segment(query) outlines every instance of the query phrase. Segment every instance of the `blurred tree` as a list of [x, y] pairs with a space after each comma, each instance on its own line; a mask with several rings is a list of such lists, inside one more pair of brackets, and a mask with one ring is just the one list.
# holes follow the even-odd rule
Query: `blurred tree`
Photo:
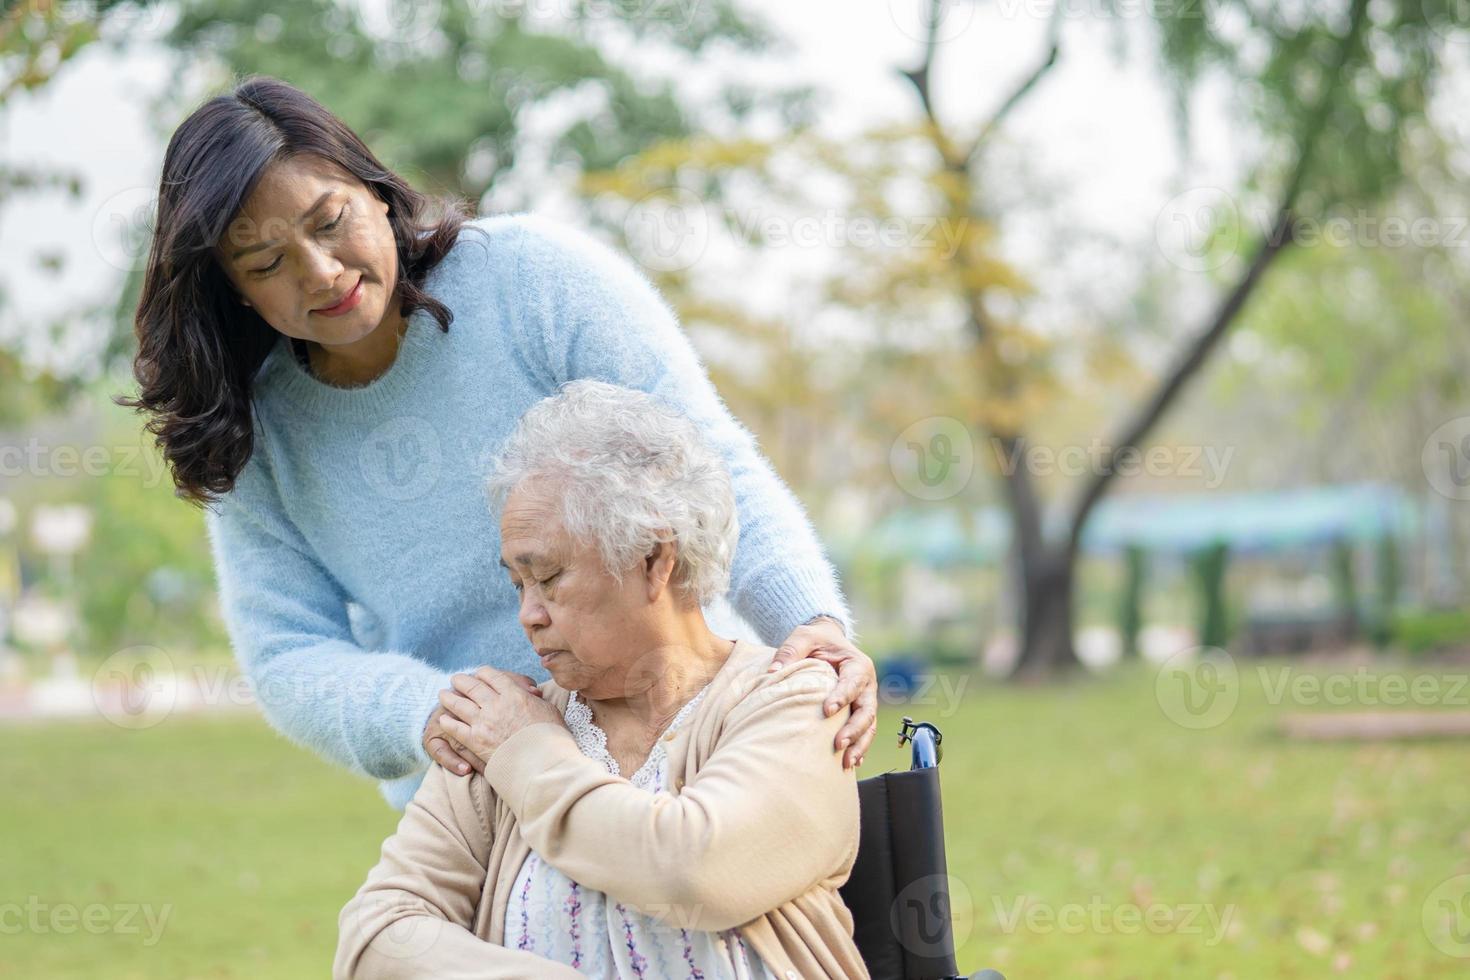
[[1140, 656], [1139, 639], [1143, 624], [1144, 591], [1146, 587], [1147, 565], [1147, 555], [1142, 547], [1136, 544], [1127, 546], [1123, 553], [1125, 576], [1119, 599], [1118, 626], [1121, 642], [1121, 656], [1126, 659], [1136, 659]]
[[[477, 202], [527, 154], [545, 157], [548, 168], [607, 168], [656, 141], [770, 110], [788, 121], [801, 117], [808, 93], [800, 89], [763, 89], [735, 79], [696, 100], [680, 94], [676, 71], [701, 55], [766, 50], [776, 40], [760, 22], [725, 0], [691, 5], [570, 3], [556, 7], [564, 17], [539, 17], [537, 4], [500, 4], [458, 0], [387, 0], [382, 4], [344, 4], [328, 0], [184, 0], [168, 43], [231, 74], [263, 73], [280, 77], [311, 93], [357, 131], [388, 164], [421, 179], [428, 189]], [[559, 116], [531, 133], [523, 132], [524, 120], [549, 107]], [[507, 209], [523, 202], [498, 202]]]
[[[1406, 145], [1426, 129], [1425, 117], [1454, 24], [1451, 0], [1372, 5], [1366, 0], [1286, 9], [1234, 0], [1207, 5], [1153, 4], [1161, 61], [1177, 95], [1181, 134], [1187, 134], [1189, 96], [1206, 79], [1226, 79], [1237, 93], [1236, 112], [1263, 147], [1229, 208], [1186, 215], [1220, 297], [1162, 374], [1133, 386], [1146, 394], [1102, 444], [1102, 455], [1053, 524], [1027, 462], [1031, 434], [1064, 393], [1057, 331], [1026, 320], [1022, 310], [1034, 287], [998, 254], [995, 228], [1001, 197], [985, 180], [985, 156], [1010, 116], [1035, 91], [1059, 59], [1065, 4], [1057, 4], [1040, 57], [983, 121], [963, 127], [941, 120], [932, 78], [946, 0], [926, 0], [928, 35], [916, 67], [904, 70], [921, 112], [915, 127], [886, 129], [836, 146], [807, 131], [722, 147], [699, 140], [659, 147], [590, 182], [588, 190], [639, 202], [661, 189], [673, 198], [706, 184], [712, 166], [743, 166], [775, 193], [802, 196], [790, 174], [836, 178], [844, 214], [898, 222], [907, 233], [893, 246], [844, 249], [845, 271], [828, 282], [829, 299], [876, 322], [885, 377], [883, 390], [872, 393], [875, 420], [905, 417], [911, 404], [941, 404], [947, 395], [963, 423], [989, 437], [1012, 518], [1020, 589], [1021, 674], [1043, 675], [1078, 665], [1073, 646], [1073, 597], [1079, 541], [1090, 515], [1126, 460], [1137, 455], [1186, 386], [1217, 350], [1278, 255], [1326, 218], [1381, 202], [1402, 184]], [[1128, 347], [1106, 335], [1085, 346], [1083, 359], [1112, 372]], [[677, 269], [665, 283], [691, 309], [707, 311], [697, 279]], [[1266, 214], [1258, 229], [1240, 215], [1258, 207]]]
[[[16, 94], [38, 92], [50, 83], [88, 46], [102, 38], [108, 20], [154, 6], [151, 0], [23, 0], [0, 6], [0, 118]], [[0, 426], [8, 426], [39, 413], [63, 407], [80, 389], [79, 380], [27, 369], [15, 352], [0, 346]], [[78, 200], [84, 189], [77, 173], [57, 170], [47, 165], [35, 166], [13, 159], [0, 159], [0, 212], [17, 197], [43, 193], [61, 193]], [[39, 265], [43, 271], [57, 271], [56, 261], [42, 255]], [[0, 289], [0, 310], [5, 306], [4, 289]], [[54, 324], [40, 327], [54, 331], [59, 327]]]
[[1226, 587], [1226, 577], [1229, 553], [1228, 544], [1217, 542], [1202, 549], [1192, 557], [1191, 563], [1198, 588], [1198, 638], [1200, 647], [1224, 650], [1230, 633]]

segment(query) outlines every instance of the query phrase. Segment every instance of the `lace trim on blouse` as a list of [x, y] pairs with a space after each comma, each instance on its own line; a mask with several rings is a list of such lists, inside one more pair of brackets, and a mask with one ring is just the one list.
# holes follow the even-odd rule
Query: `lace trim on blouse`
[[[566, 723], [582, 753], [601, 763], [614, 775], [622, 775], [619, 765], [608, 750], [606, 732], [594, 722], [591, 708], [580, 700], [576, 692], [571, 692], [564, 713]], [[656, 778], [666, 757], [665, 737], [683, 725], [710, 688], [708, 684], [677, 712], [673, 719], [655, 741], [646, 760], [630, 778], [632, 784], [641, 788], [658, 790]]]

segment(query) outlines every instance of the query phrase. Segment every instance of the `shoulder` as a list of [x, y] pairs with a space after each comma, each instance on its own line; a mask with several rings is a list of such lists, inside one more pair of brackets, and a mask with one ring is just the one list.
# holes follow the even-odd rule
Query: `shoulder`
[[520, 260], [532, 262], [581, 260], [586, 261], [619, 261], [618, 252], [581, 226], [544, 215], [527, 212], [512, 212], [477, 217], [465, 222], [453, 246], [441, 264], [453, 266]]
[[577, 224], [529, 212], [519, 212], [484, 216], [465, 222], [452, 249], [427, 277], [426, 288], [450, 302], [464, 291], [504, 290], [507, 298], [535, 302], [537, 297], [559, 296], [564, 303], [602, 291], [652, 290], [652, 285], [640, 269], [616, 249]]
[[593, 297], [600, 303], [603, 299], [655, 293], [652, 281], [630, 257], [583, 226], [542, 215], [522, 213], [507, 218], [518, 237], [517, 275], [521, 289], [529, 295], [551, 292], [570, 302]]
[[821, 706], [837, 681], [837, 671], [825, 661], [807, 658], [789, 664], [776, 671], [770, 671], [769, 666], [777, 650], [758, 643], [740, 640], [725, 670], [717, 677], [709, 709], [727, 716], [738, 716], [773, 709], [809, 715], [814, 709], [813, 721], [821, 719]]
[[519, 251], [522, 233], [515, 214], [484, 215], [465, 221], [460, 228], [454, 244], [427, 276], [425, 284], [429, 291], [436, 293], [468, 280], [486, 281], [482, 274], [488, 271], [500, 271], [515, 265]]

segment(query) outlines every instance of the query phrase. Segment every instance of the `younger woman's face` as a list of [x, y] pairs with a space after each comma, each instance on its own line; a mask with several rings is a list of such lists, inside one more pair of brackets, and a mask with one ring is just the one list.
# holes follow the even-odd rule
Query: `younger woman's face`
[[351, 344], [367, 336], [385, 320], [397, 282], [397, 254], [386, 203], [345, 170], [318, 156], [297, 156], [270, 165], [215, 249], [218, 260], [243, 300], [279, 333], [328, 346]]

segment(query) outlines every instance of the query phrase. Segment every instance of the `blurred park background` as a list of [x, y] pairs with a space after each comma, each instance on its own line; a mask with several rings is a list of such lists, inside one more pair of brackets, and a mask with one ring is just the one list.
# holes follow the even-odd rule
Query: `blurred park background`
[[397, 820], [374, 789], [269, 731], [232, 666], [199, 512], [179, 500], [140, 420], [112, 402], [130, 391], [131, 325], [166, 138], [191, 108], [248, 72], [280, 76], [322, 100], [419, 188], [468, 200], [482, 213], [534, 210], [585, 226], [632, 257], [674, 305], [724, 397], [811, 512], [852, 598], [861, 646], [881, 664], [884, 733], [865, 770], [907, 765], [888, 737], [905, 713], [942, 727], [947, 834], [961, 966], [1025, 977], [1450, 977], [1470, 968], [1470, 372], [1470, 9], [1456, 0], [950, 0], [425, 0], [188, 0], [160, 3], [6, 0], [0, 35], [0, 978], [323, 976], [336, 940], [336, 919]]

